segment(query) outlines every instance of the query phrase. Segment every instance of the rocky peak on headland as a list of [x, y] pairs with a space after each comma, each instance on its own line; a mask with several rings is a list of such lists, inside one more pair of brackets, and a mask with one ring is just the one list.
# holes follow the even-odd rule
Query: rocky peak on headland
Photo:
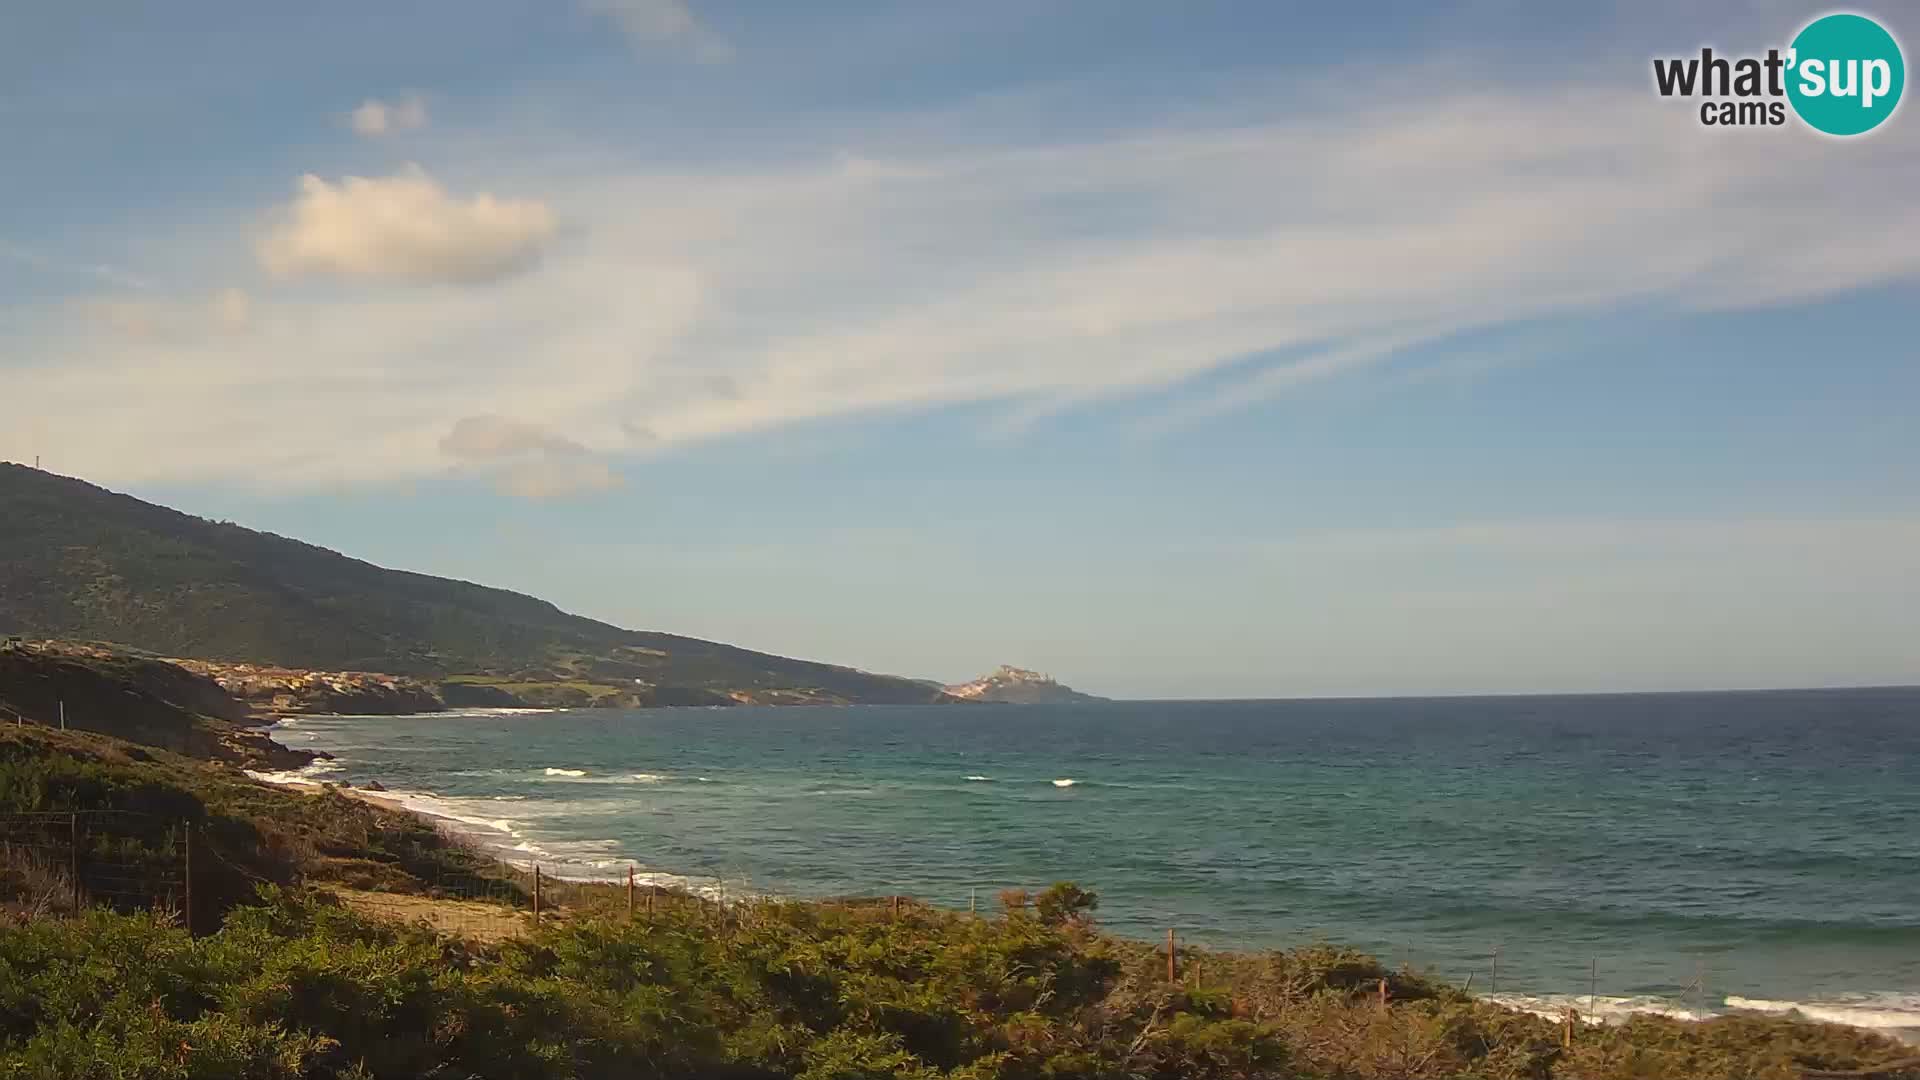
[[1009, 665], [1002, 665], [992, 673], [970, 682], [946, 686], [944, 692], [948, 695], [965, 701], [1032, 704], [1079, 702], [1084, 703], [1104, 701], [1108, 699], [1078, 692], [1056, 681], [1049, 675]]

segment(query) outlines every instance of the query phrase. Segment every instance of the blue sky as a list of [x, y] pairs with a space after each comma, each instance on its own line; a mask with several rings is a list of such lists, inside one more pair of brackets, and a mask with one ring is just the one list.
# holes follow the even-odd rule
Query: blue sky
[[[103, 13], [60, 4], [7, 13], [0, 39], [0, 372], [9, 406], [0, 455], [393, 565], [529, 591], [591, 616], [880, 670], [955, 680], [1012, 661], [1115, 696], [1227, 696], [1694, 688], [1920, 681], [1920, 379], [1912, 312], [1920, 294], [1920, 133], [1908, 107], [1865, 139], [1828, 140], [1799, 127], [1713, 132], [1651, 90], [1650, 57], [1782, 45], [1820, 7], [1762, 1], [1692, 5], [1268, 5], [1189, 3], [776, 4], [691, 0], [312, 6], [195, 2]], [[1908, 36], [1907, 11], [1863, 9]]]

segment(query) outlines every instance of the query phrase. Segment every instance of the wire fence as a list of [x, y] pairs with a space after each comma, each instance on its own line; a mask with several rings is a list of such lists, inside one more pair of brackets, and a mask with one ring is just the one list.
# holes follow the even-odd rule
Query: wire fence
[[0, 910], [17, 919], [73, 914], [98, 905], [122, 911], [154, 910], [188, 923], [192, 912], [192, 831], [188, 822], [132, 813], [95, 811], [0, 814]]

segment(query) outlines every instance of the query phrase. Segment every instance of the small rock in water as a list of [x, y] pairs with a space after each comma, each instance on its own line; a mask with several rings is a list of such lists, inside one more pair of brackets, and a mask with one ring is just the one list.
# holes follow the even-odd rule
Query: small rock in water
[[377, 781], [369, 781], [363, 786], [363, 790], [374, 792], [385, 792], [387, 789]]

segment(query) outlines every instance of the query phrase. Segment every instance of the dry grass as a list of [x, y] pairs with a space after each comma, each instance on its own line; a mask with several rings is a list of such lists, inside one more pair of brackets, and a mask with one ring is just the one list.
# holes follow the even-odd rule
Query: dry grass
[[[340, 887], [325, 887], [324, 891], [337, 899], [345, 906], [363, 915], [413, 924], [425, 924], [440, 933], [489, 943], [528, 936], [532, 929], [532, 915], [501, 905], [472, 900], [433, 898], [415, 895], [378, 892]], [[565, 917], [557, 913], [543, 913], [543, 920]]]

